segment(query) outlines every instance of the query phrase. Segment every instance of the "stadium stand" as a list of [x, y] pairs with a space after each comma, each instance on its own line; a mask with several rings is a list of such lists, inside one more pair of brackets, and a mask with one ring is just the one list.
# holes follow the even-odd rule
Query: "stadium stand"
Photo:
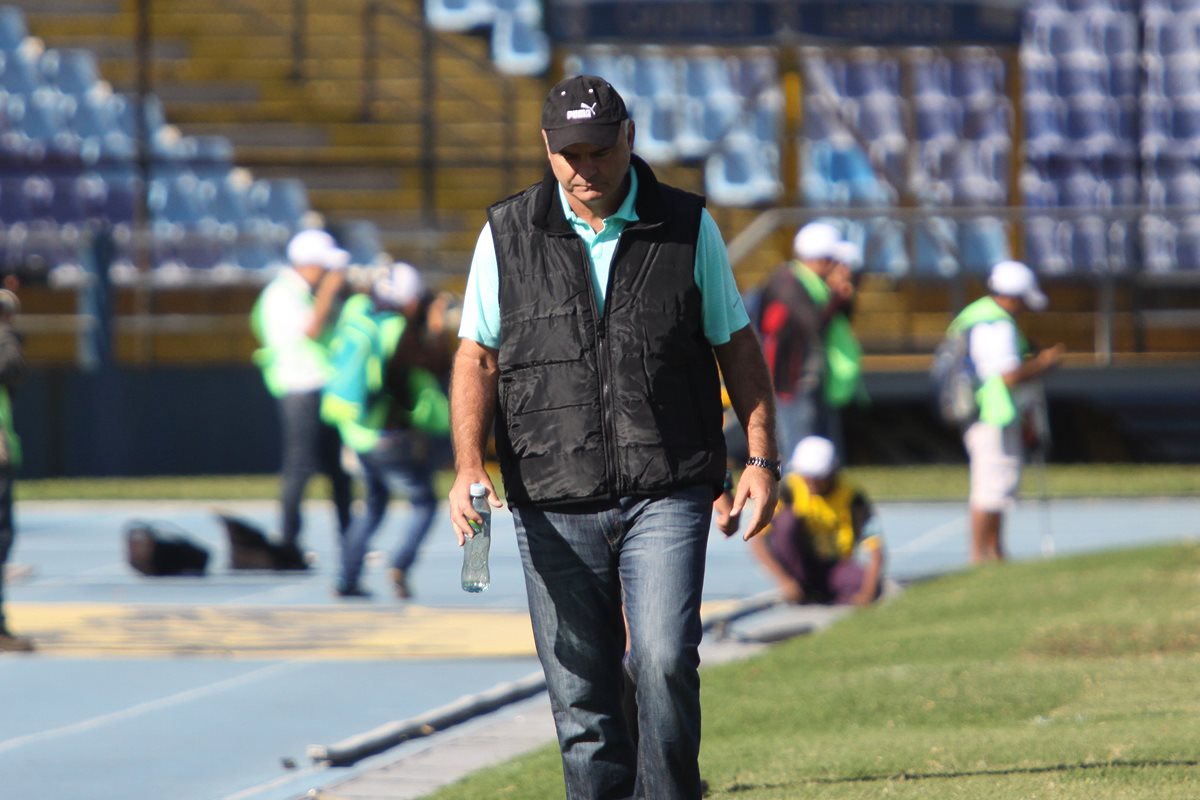
[[[244, 170], [234, 181], [235, 153], [231, 140], [219, 135], [188, 136], [169, 123], [161, 99], [151, 94], [141, 102], [133, 95], [116, 92], [101, 77], [94, 53], [78, 48], [49, 48], [28, 34], [21, 9], [4, 6], [0, 18], [0, 166], [5, 176], [0, 203], [0, 230], [4, 231], [3, 263], [34, 278], [70, 280], [82, 269], [79, 233], [109, 227], [119, 243], [112, 275], [117, 281], [135, 279], [132, 225], [143, 193], [151, 240], [150, 253], [151, 277], [173, 285], [217, 272], [226, 280], [283, 264], [283, 245], [296, 230], [316, 222], [304, 185], [295, 179], [253, 179], [234, 196], [230, 187], [246, 183]], [[138, 158], [139, 110], [151, 157], [148, 171], [141, 171]], [[360, 237], [356, 254], [371, 264], [383, 251], [366, 252], [370, 237]]]

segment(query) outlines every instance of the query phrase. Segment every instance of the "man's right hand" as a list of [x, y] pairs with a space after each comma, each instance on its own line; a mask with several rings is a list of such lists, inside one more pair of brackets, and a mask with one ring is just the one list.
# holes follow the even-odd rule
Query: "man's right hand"
[[480, 483], [487, 487], [489, 504], [496, 509], [504, 506], [498, 497], [489, 475], [484, 469], [459, 471], [448, 496], [451, 523], [460, 547], [464, 545], [467, 538], [473, 537], [473, 530], [468, 522], [473, 521], [481, 525], [483, 520], [473, 507], [470, 492], [471, 484]]

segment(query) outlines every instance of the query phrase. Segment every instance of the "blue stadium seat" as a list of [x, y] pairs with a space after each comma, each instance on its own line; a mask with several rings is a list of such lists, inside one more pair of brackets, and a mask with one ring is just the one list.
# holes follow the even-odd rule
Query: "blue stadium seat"
[[1148, 214], [1141, 219], [1139, 231], [1141, 236], [1142, 262], [1143, 268], [1148, 272], [1158, 274], [1172, 271], [1176, 265], [1176, 241], [1177, 233], [1174, 225], [1163, 218]]
[[1193, 52], [1185, 55], [1179, 55], [1165, 61], [1165, 69], [1162, 76], [1162, 92], [1167, 98], [1177, 99], [1186, 97], [1200, 93], [1200, 53]]
[[1122, 143], [1117, 136], [1117, 122], [1112, 101], [1101, 95], [1082, 95], [1070, 99], [1065, 107], [1064, 128], [1066, 136], [1070, 141], [1070, 150], [1077, 155], [1096, 156], [1116, 152], [1122, 149]]
[[1200, 155], [1200, 95], [1195, 95], [1185, 98], [1178, 98], [1173, 104], [1171, 111], [1171, 150], [1180, 156], [1191, 157]]
[[492, 59], [500, 71], [507, 74], [527, 76], [544, 74], [549, 67], [551, 58], [551, 45], [542, 25], [540, 5], [527, 3], [511, 11], [497, 13], [492, 29], [491, 40]]
[[187, 137], [190, 141], [189, 164], [190, 169], [201, 178], [220, 178], [227, 174], [233, 166], [235, 152], [232, 142], [228, 137], [217, 135]]
[[94, 54], [90, 51], [81, 49], [50, 49], [43, 53], [37, 65], [45, 82], [66, 94], [79, 97], [86, 94], [94, 88], [99, 80], [99, 71]]
[[1024, 241], [1025, 249], [1024, 259], [1032, 267], [1039, 272], [1047, 274], [1058, 274], [1066, 271], [1069, 263], [1068, 255], [1070, 248], [1070, 226], [1051, 217], [1032, 217], [1026, 220]]
[[859, 57], [848, 60], [845, 65], [845, 78], [844, 95], [854, 98], [863, 98], [879, 95], [895, 98], [899, 96], [899, 69], [894, 61], [885, 60], [876, 55], [872, 57]]
[[675, 141], [680, 133], [677, 109], [679, 102], [673, 99], [658, 102], [648, 101], [639, 106], [638, 115], [635, 119], [637, 126], [637, 150], [649, 163], [660, 163], [673, 161], [680, 155]]
[[950, 93], [959, 99], [972, 102], [988, 102], [998, 94], [1003, 94], [1003, 63], [997, 57], [988, 55], [966, 56], [950, 62]]
[[646, 48], [638, 54], [635, 60], [632, 78], [632, 91], [635, 97], [649, 100], [664, 99], [673, 99], [676, 95], [678, 84], [675, 60], [657, 48]]
[[728, 64], [724, 58], [710, 54], [696, 54], [683, 59], [681, 66], [682, 70], [683, 92], [687, 97], [697, 99], [705, 103], [727, 104], [738, 100], [738, 94], [733, 84], [733, 78]]
[[945, 58], [923, 50], [919, 52], [920, 57], [913, 60], [912, 69], [915, 97], [921, 97], [926, 95], [945, 96], [949, 94], [949, 63]]
[[11, 94], [30, 95], [43, 85], [41, 75], [34, 61], [22, 50], [6, 51], [0, 51], [0, 88]]
[[959, 221], [957, 227], [957, 242], [959, 254], [959, 263], [962, 269], [978, 275], [984, 275], [998, 262], [1012, 258], [1005, 226], [999, 219], [992, 217], [979, 217]]
[[917, 141], [924, 143], [951, 144], [959, 138], [962, 125], [962, 115], [961, 106], [951, 98], [932, 95], [918, 97], [914, 102], [915, 133]]
[[1076, 52], [1059, 56], [1056, 63], [1056, 91], [1059, 96], [1066, 98], [1082, 95], [1096, 94], [1107, 95], [1109, 90], [1108, 83], [1108, 67], [1104, 58], [1093, 52]]
[[464, 32], [484, 27], [492, 23], [495, 13], [495, 6], [492, 0], [424, 0], [425, 19], [432, 28], [443, 31]]
[[9, 53], [17, 50], [24, 42], [28, 34], [23, 11], [19, 8], [14, 6], [0, 6], [0, 52]]
[[1192, 215], [1185, 218], [1177, 228], [1175, 247], [1175, 268], [1183, 270], [1200, 270], [1200, 217]]
[[1104, 273], [1112, 267], [1108, 237], [1109, 223], [1104, 219], [1097, 217], [1085, 217], [1071, 222], [1071, 270], [1075, 272], [1087, 271]]
[[368, 220], [348, 220], [336, 225], [335, 237], [341, 247], [351, 253], [351, 263], [361, 265], [373, 265], [386, 258], [379, 229], [376, 225]]
[[778, 150], [765, 146], [752, 136], [733, 133], [726, 140], [723, 148], [709, 157], [705, 165], [705, 191], [714, 202], [734, 206], [754, 206], [775, 201], [782, 190], [778, 177]]

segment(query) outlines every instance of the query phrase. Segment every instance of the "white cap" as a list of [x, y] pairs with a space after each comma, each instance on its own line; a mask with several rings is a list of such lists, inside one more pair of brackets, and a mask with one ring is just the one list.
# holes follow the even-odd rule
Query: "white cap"
[[345, 268], [350, 260], [350, 255], [346, 250], [339, 248], [331, 235], [324, 231], [310, 228], [297, 233], [290, 241], [287, 247], [287, 257], [294, 266], [319, 266], [325, 269], [338, 270]]
[[374, 283], [372, 291], [375, 297], [399, 309], [420, 296], [423, 290], [423, 282], [416, 268], [406, 262], [396, 262]]
[[832, 258], [840, 263], [845, 265], [853, 271], [857, 271], [862, 265], [862, 252], [860, 247], [852, 241], [838, 241], [834, 246]]
[[836, 469], [838, 465], [834, 444], [828, 439], [820, 436], [811, 435], [802, 439], [795, 448], [788, 465], [790, 471], [796, 473], [805, 478], [821, 479], [829, 477]]
[[988, 281], [988, 289], [995, 295], [1021, 298], [1031, 310], [1043, 310], [1048, 302], [1046, 295], [1040, 290], [1035, 273], [1025, 264], [1015, 261], [1001, 261], [992, 268]]
[[841, 241], [841, 235], [838, 229], [827, 223], [821, 222], [812, 222], [802, 227], [797, 233], [793, 242], [793, 249], [796, 257], [803, 261], [822, 259], [833, 257], [836, 244]]

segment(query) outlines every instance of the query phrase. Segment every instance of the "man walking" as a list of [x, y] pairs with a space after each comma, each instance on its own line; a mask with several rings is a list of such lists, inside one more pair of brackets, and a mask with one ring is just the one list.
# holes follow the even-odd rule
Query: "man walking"
[[950, 332], [967, 336], [967, 355], [977, 381], [978, 418], [966, 428], [963, 438], [969, 461], [970, 477], [969, 505], [971, 524], [970, 558], [973, 564], [1004, 559], [1002, 539], [1003, 514], [1015, 498], [1024, 457], [1023, 430], [1028, 403], [1021, 389], [1057, 367], [1063, 358], [1063, 346], [1059, 344], [1035, 353], [1017, 325], [1018, 316], [1029, 310], [1040, 311], [1046, 307], [1047, 299], [1040, 289], [1033, 271], [1021, 262], [1003, 261], [993, 266], [988, 281], [989, 294], [968, 305], [951, 323]]
[[327, 325], [336, 317], [335, 310], [350, 254], [337, 246], [328, 232], [307, 229], [296, 234], [288, 244], [287, 255], [291, 264], [267, 285], [253, 311], [252, 326], [263, 347], [254, 354], [268, 389], [277, 400], [281, 419], [283, 447], [282, 459], [281, 520], [283, 546], [298, 553], [302, 523], [301, 507], [306, 487], [313, 473], [323, 472], [330, 480], [340, 534], [344, 535], [351, 521], [351, 482], [340, 462], [341, 443], [336, 429], [320, 419], [320, 394], [330, 374]]
[[859, 395], [861, 372], [861, 351], [850, 327], [847, 312], [855, 291], [848, 269], [841, 269], [842, 239], [837, 229], [824, 222], [811, 222], [799, 229], [793, 241], [794, 257], [776, 269], [763, 289], [757, 325], [763, 337], [763, 348], [773, 381], [777, 407], [779, 450], [789, 454], [806, 435], [823, 435], [841, 445], [839, 409]]
[[[491, 207], [473, 257], [450, 391], [457, 475], [449, 496], [452, 522], [461, 545], [479, 515], [470, 507], [469, 485], [483, 482], [493, 507], [502, 505], [483, 464], [489, 431], [495, 421], [496, 446], [521, 553], [535, 638], [555, 716], [568, 798], [639, 798], [695, 800], [700, 797], [699, 609], [713, 501], [722, 491], [726, 468], [718, 364], [749, 444], [750, 459], [734, 491], [733, 513], [752, 503], [744, 535], [748, 540], [766, 525], [775, 506], [779, 475], [769, 377], [730, 269], [723, 239], [699, 197], [659, 183], [646, 163], [632, 154], [635, 127], [618, 92], [599, 76], [576, 76], [556, 84], [545, 100], [541, 122], [549, 166], [543, 181]], [[635, 746], [621, 709], [625, 670], [636, 693], [638, 742]], [[623, 607], [628, 621], [629, 651], [627, 656]]]

